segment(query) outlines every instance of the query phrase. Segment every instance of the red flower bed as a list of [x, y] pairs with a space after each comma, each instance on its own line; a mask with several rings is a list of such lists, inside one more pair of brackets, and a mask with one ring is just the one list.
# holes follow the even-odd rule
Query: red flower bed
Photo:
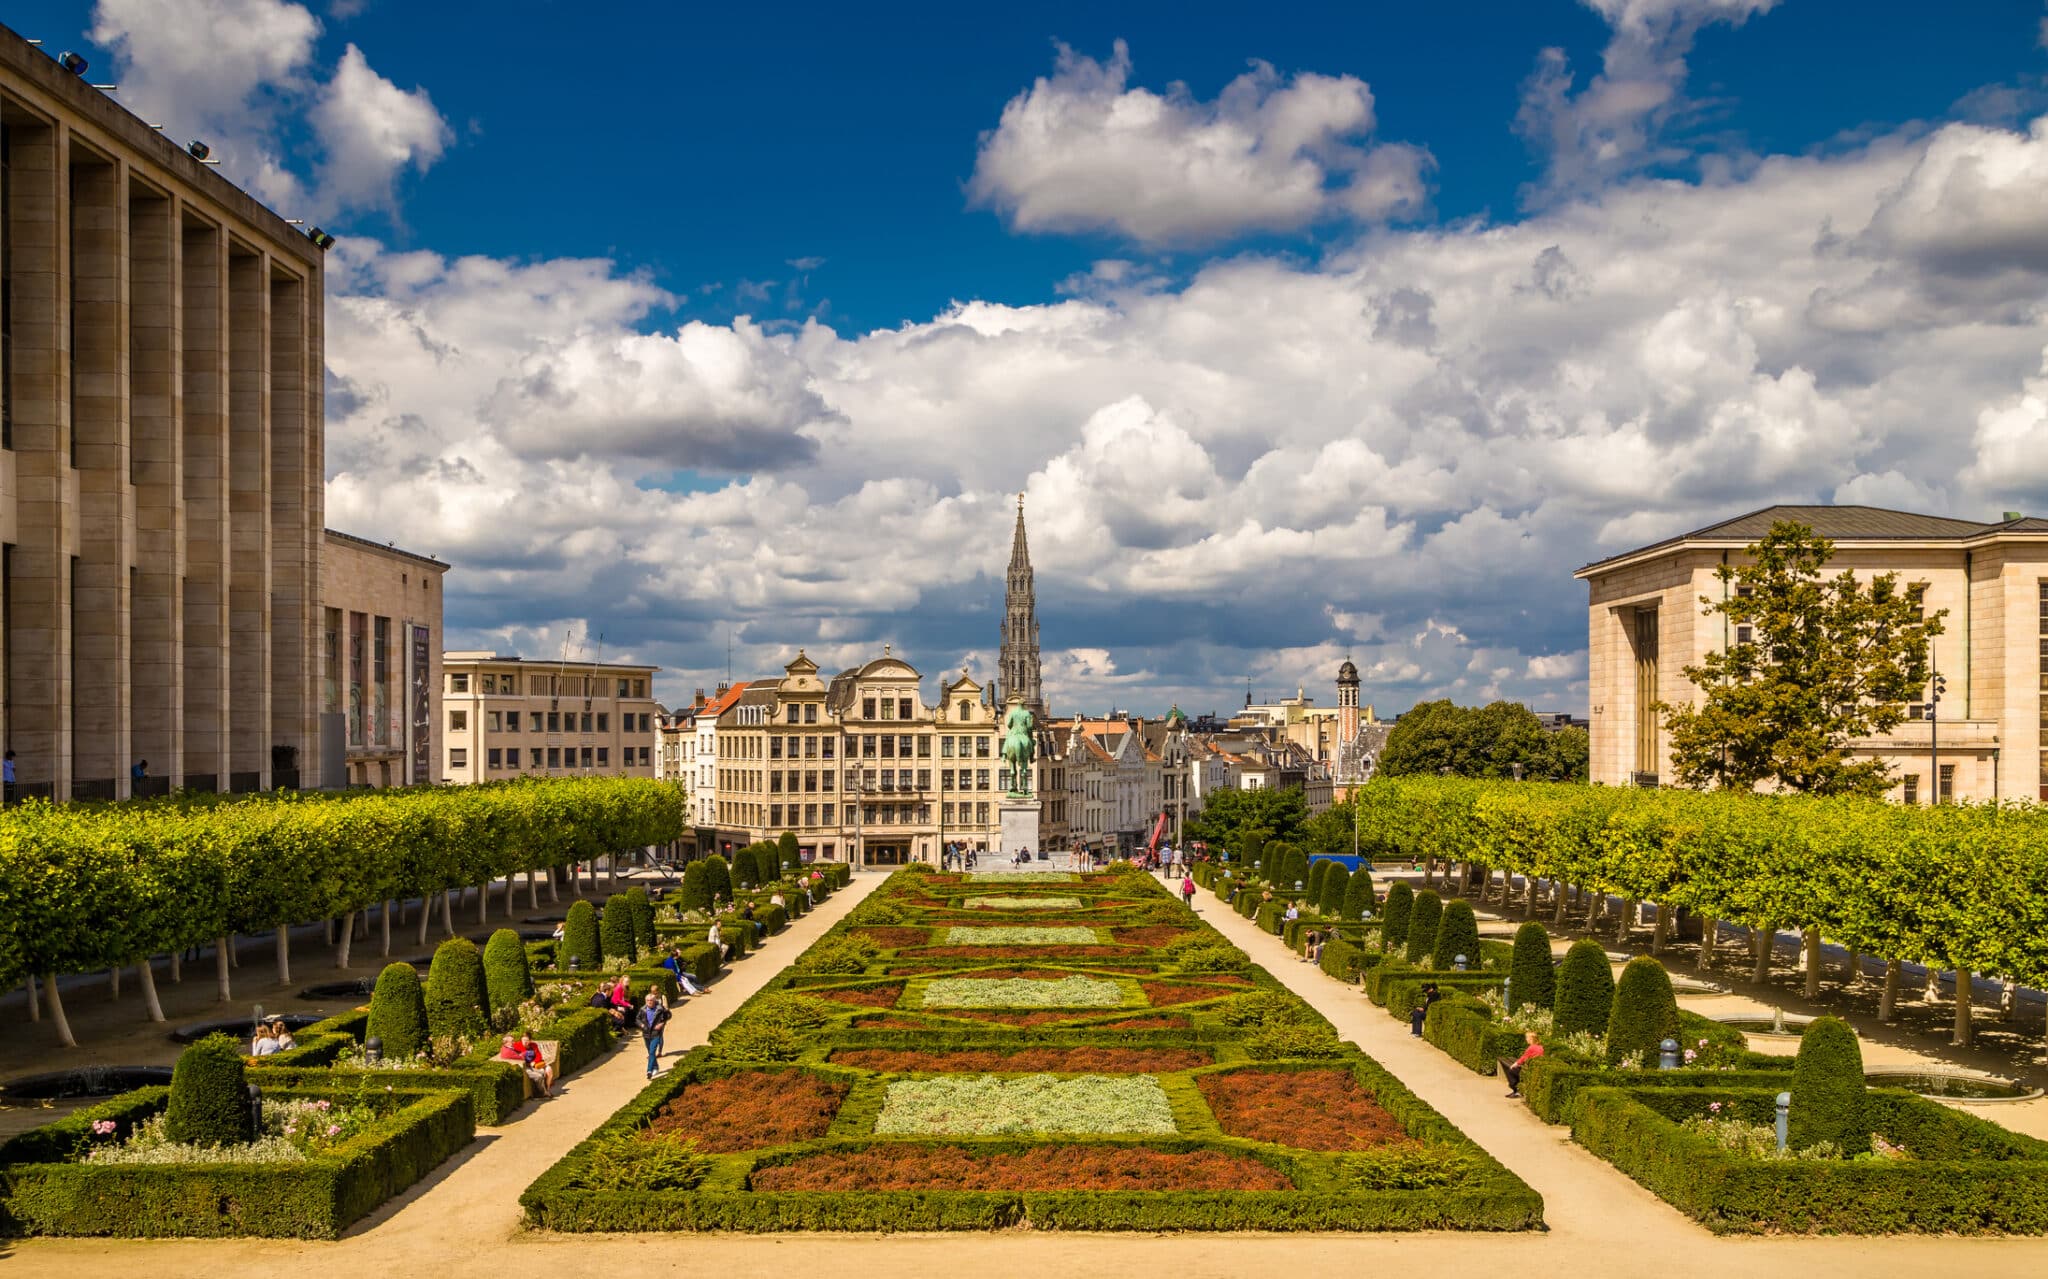
[[1339, 1151], [1365, 1149], [1410, 1141], [1399, 1124], [1346, 1070], [1316, 1069], [1299, 1071], [1246, 1070], [1198, 1077], [1197, 1085], [1227, 1135], [1314, 1150]]
[[883, 1072], [1034, 1072], [1149, 1073], [1183, 1071], [1213, 1063], [1209, 1053], [1185, 1049], [1149, 1049], [1087, 1046], [1070, 1048], [986, 1049], [939, 1051], [848, 1049], [835, 1052], [830, 1059], [834, 1064]]
[[1163, 1007], [1222, 996], [1225, 992], [1211, 986], [1180, 985], [1155, 982], [1143, 982], [1141, 987], [1149, 1002], [1156, 1007]]
[[1092, 944], [1070, 945], [1010, 946], [939, 946], [925, 947], [898, 957], [906, 959], [939, 958], [1041, 960], [1131, 958], [1131, 948], [1123, 946]]
[[1116, 927], [1111, 930], [1114, 940], [1120, 943], [1151, 948], [1161, 947], [1178, 938], [1186, 935], [1193, 930], [1174, 925], [1159, 924], [1155, 925]]
[[930, 940], [928, 930], [922, 928], [894, 926], [872, 926], [851, 930], [857, 935], [870, 940], [880, 947], [891, 950], [921, 946]]
[[1134, 1017], [1106, 1023], [1091, 1024], [1087, 1029], [1121, 1030], [1176, 1029], [1188, 1028], [1191, 1024], [1190, 1019], [1183, 1015], [1166, 1014], [1146, 1017]]
[[802, 993], [812, 994], [838, 1002], [869, 1007], [893, 1007], [900, 997], [903, 987], [898, 984], [883, 987], [829, 989], [825, 990], [809, 989]]
[[979, 1154], [963, 1147], [889, 1143], [854, 1152], [824, 1152], [755, 1171], [749, 1185], [755, 1191], [873, 1191], [933, 1189], [976, 1190], [1177, 1190], [1236, 1191], [1292, 1189], [1286, 1175], [1247, 1155], [1217, 1151], [1167, 1152], [1138, 1147], [1047, 1145], [1017, 1153]]
[[952, 1009], [946, 1014], [951, 1017], [1025, 1027], [1036, 1026], [1069, 1021], [1089, 1014], [1072, 1010], [1060, 1011], [1036, 1011], [1032, 1012]]
[[821, 1080], [799, 1070], [740, 1073], [721, 1079], [689, 1084], [655, 1113], [645, 1131], [650, 1134], [680, 1133], [695, 1139], [699, 1151], [721, 1153], [785, 1144], [824, 1136], [850, 1086]]

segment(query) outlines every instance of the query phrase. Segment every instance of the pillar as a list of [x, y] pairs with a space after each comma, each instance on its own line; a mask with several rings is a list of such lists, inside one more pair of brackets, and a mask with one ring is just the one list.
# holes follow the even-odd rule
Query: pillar
[[129, 412], [131, 463], [135, 501], [135, 570], [130, 602], [132, 638], [129, 669], [132, 753], [149, 761], [152, 776], [166, 778], [174, 789], [183, 783], [184, 732], [183, 605], [180, 560], [184, 529], [181, 510], [184, 489], [180, 410], [180, 240], [177, 201], [137, 188], [129, 198]]
[[269, 287], [267, 259], [259, 252], [231, 244], [228, 265], [228, 450], [230, 564], [228, 573], [230, 698], [228, 757], [230, 790], [265, 789], [269, 772], [271, 712], [271, 469], [269, 427]]
[[228, 372], [227, 313], [227, 244], [221, 227], [189, 219], [180, 223], [179, 303], [182, 344], [178, 362], [183, 384], [181, 425], [186, 536], [183, 591], [184, 773], [186, 784], [215, 791], [227, 790], [230, 693], [228, 564], [230, 551], [227, 410]]

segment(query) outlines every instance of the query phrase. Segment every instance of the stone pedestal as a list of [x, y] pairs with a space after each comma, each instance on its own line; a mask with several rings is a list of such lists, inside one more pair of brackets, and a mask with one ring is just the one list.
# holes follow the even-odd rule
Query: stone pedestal
[[1007, 860], [1023, 849], [1029, 849], [1035, 863], [1042, 846], [1039, 836], [1040, 807], [1036, 798], [1006, 798], [999, 804], [1000, 820], [1000, 843], [997, 851], [1000, 858]]

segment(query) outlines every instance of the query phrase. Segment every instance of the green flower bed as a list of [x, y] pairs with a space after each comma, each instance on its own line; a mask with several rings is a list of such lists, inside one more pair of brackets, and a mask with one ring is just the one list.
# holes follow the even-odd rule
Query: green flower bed
[[1076, 882], [1078, 877], [1075, 873], [1061, 872], [976, 871], [967, 873], [966, 880], [973, 883], [984, 884], [1058, 883], [1063, 884]]
[[[531, 1226], [556, 1230], [892, 1230], [1029, 1228], [1148, 1230], [1517, 1230], [1541, 1226], [1541, 1199], [1181, 904], [1155, 878], [1123, 868], [1061, 878], [1062, 917], [1044, 924], [977, 928], [958, 922], [976, 879], [916, 867], [896, 873], [685, 1057], [526, 1189], [521, 1201]], [[669, 1156], [664, 1133], [710, 1134], [689, 1161]], [[1046, 882], [1050, 876], [994, 872], [1010, 882]], [[679, 1115], [716, 1116], [679, 1131]], [[961, 945], [961, 932], [1004, 941]]]
[[984, 895], [967, 898], [962, 904], [964, 908], [974, 909], [1011, 910], [1052, 910], [1080, 908], [1083, 904], [1080, 898], [1065, 896], [1044, 896]]
[[1162, 1135], [1176, 1132], [1172, 1107], [1158, 1079], [1150, 1075], [1058, 1077], [1042, 1074], [1021, 1076], [943, 1076], [895, 1081], [886, 1086], [886, 1100], [873, 1128], [876, 1135], [981, 1136], [1045, 1134], [1066, 1135]]

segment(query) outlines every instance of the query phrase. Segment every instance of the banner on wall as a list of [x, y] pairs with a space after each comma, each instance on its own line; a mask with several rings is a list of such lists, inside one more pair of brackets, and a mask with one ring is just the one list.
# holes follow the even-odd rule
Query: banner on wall
[[432, 704], [430, 630], [424, 626], [413, 626], [411, 636], [412, 700], [411, 781], [415, 785], [428, 784], [431, 780]]

